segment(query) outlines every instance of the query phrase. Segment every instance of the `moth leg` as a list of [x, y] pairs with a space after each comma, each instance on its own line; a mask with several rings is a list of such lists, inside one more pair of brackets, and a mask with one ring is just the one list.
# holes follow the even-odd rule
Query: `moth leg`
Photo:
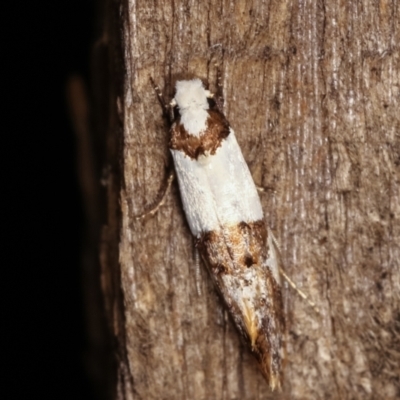
[[197, 294], [200, 298], [202, 294], [201, 285], [200, 266], [200, 257], [198, 248], [195, 245], [194, 248], [194, 252], [195, 272], [195, 277]]
[[[166, 183], [158, 195], [152, 206], [150, 206], [148, 210], [134, 217], [136, 220], [140, 220], [146, 218], [146, 217], [155, 215], [161, 206], [164, 204], [166, 196], [171, 186], [172, 182], [174, 178], [174, 171], [171, 167], [168, 173], [168, 177]], [[171, 106], [167, 104], [165, 100], [161, 91], [154, 81], [150, 75], [149, 79], [152, 86], [157, 95], [159, 101], [163, 111], [163, 115], [168, 121], [171, 126], [173, 119], [173, 110]]]
[[320, 314], [320, 311], [315, 302], [312, 301], [303, 291], [299, 289], [295, 283], [291, 280], [284, 270], [280, 267], [279, 270], [280, 273], [283, 277], [288, 283], [298, 294], [301, 297], [314, 309], [317, 314]]
[[[290, 278], [284, 270], [280, 264], [278, 267], [279, 272], [282, 276], [288, 283], [298, 294], [301, 297], [319, 314], [320, 312], [315, 302], [314, 302], [300, 289], [297, 286]], [[270, 229], [268, 229], [268, 235], [271, 237], [274, 244], [279, 252], [280, 254], [281, 252], [279, 244], [277, 240]]]
[[273, 187], [269, 186], [263, 186], [255, 185], [258, 192], [261, 193], [265, 193], [269, 192], [276, 193], [276, 191]]
[[167, 180], [166, 184], [164, 186], [157, 197], [156, 201], [153, 204], [148, 210], [136, 216], [134, 216], [134, 219], [139, 220], [143, 219], [149, 216], [151, 217], [156, 214], [160, 207], [164, 204], [166, 196], [170, 188], [175, 176], [173, 169], [170, 169]]
[[262, 193], [264, 193], [266, 190], [264, 187], [256, 185], [257, 192], [258, 191]]

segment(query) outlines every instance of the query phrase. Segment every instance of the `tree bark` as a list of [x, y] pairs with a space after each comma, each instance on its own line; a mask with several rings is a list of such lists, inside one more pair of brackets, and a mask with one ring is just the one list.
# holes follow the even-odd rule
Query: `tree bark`
[[[399, 2], [272, 1], [156, 2], [126, 0], [105, 5], [103, 35], [95, 50], [95, 95], [96, 135], [103, 140], [97, 151], [104, 151], [107, 220], [103, 226], [101, 247], [102, 283], [109, 326], [115, 341], [116, 365], [115, 399], [264, 399], [275, 398], [308, 399], [394, 399], [400, 396], [400, 101]], [[278, 239], [287, 274], [319, 306], [319, 315], [285, 283], [284, 292], [287, 356], [283, 394], [270, 393], [253, 357], [241, 342], [204, 268], [200, 271], [201, 296], [197, 295], [193, 240], [184, 217], [176, 181], [157, 214], [143, 222], [133, 219], [154, 202], [166, 179], [166, 166], [171, 163], [168, 150], [168, 127], [148, 78], [152, 76], [169, 101], [176, 79], [188, 76], [205, 78], [215, 90], [215, 62], [222, 69], [226, 115], [237, 136], [256, 183], [267, 189], [261, 196], [266, 220]]]

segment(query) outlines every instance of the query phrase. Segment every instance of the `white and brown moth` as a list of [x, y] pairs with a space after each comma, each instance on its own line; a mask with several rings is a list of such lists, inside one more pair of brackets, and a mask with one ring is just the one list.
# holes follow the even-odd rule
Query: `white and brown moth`
[[188, 224], [196, 242], [197, 247], [220, 294], [238, 330], [245, 339], [258, 362], [264, 376], [272, 389], [281, 389], [283, 375], [284, 341], [284, 320], [277, 250], [271, 233], [264, 222], [262, 209], [258, 193], [233, 131], [223, 114], [210, 99], [212, 95], [204, 86], [200, 79], [176, 82], [176, 94], [170, 105], [177, 108], [178, 113], [171, 127], [171, 136], [169, 145], [173, 158], [182, 201]]

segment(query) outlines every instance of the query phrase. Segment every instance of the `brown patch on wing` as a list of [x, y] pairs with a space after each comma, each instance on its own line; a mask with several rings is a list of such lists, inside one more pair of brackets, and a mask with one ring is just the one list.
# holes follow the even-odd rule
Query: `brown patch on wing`
[[242, 222], [237, 225], [229, 226], [218, 232], [212, 231], [204, 233], [198, 240], [197, 245], [203, 256], [212, 268], [215, 266], [220, 265], [226, 273], [231, 273], [237, 269], [249, 268], [255, 265], [261, 265], [263, 260], [267, 258], [266, 247], [267, 230], [263, 221], [257, 221], [249, 223]]
[[[197, 246], [205, 261], [213, 280], [222, 296], [233, 319], [237, 328], [247, 342], [250, 349], [258, 361], [261, 371], [272, 389], [278, 389], [282, 386], [283, 372], [283, 355], [285, 326], [281, 290], [279, 284], [266, 264], [268, 256], [267, 237], [267, 230], [263, 220], [248, 223], [242, 222], [236, 225], [222, 227], [219, 231], [206, 232], [197, 240]], [[249, 269], [254, 269], [254, 274], [250, 274], [261, 284], [252, 286], [262, 288], [255, 291], [252, 301], [245, 297], [241, 298], [242, 289], [252, 284], [247, 280]]]
[[223, 114], [216, 110], [208, 110], [209, 116], [206, 125], [207, 125], [206, 129], [199, 137], [189, 134], [181, 123], [179, 118], [172, 126], [171, 131], [171, 137], [169, 147], [174, 150], [178, 150], [182, 151], [191, 158], [196, 159], [201, 155], [209, 154], [213, 155], [220, 146], [222, 141], [229, 135], [229, 124]]

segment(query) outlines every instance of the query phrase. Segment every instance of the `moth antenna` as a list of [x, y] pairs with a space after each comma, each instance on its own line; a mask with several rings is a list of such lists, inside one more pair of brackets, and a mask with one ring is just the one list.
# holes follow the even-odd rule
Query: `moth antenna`
[[218, 64], [215, 64], [216, 68], [216, 93], [214, 96], [214, 98], [219, 110], [222, 112], [224, 107], [223, 85], [222, 78], [222, 73], [220, 68]]
[[155, 82], [151, 76], [150, 75], [149, 79], [153, 88], [157, 95], [157, 96], [162, 108], [164, 117], [167, 119], [170, 125], [172, 124], [174, 117], [173, 112], [173, 108], [176, 104], [172, 105], [172, 101], [168, 106], [161, 91], [159, 87]]
[[221, 70], [217, 62], [216, 64], [214, 64], [217, 71], [216, 72], [215, 89], [215, 93], [211, 93], [208, 89], [206, 92], [210, 94], [210, 95], [206, 97], [214, 99], [215, 103], [220, 111], [222, 112], [224, 108], [224, 96], [223, 92], [222, 75]]

